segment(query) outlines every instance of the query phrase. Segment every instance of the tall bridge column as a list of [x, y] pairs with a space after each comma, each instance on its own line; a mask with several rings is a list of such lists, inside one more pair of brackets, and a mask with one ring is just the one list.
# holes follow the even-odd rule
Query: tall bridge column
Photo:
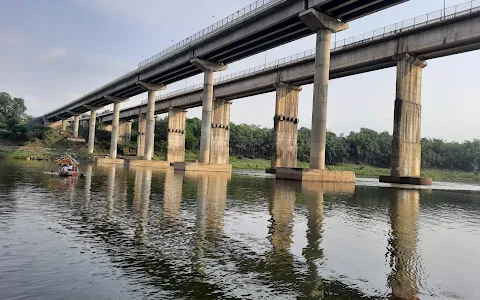
[[113, 113], [112, 128], [111, 135], [110, 156], [111, 159], [116, 159], [117, 157], [117, 149], [119, 133], [119, 124], [120, 106], [121, 102], [122, 102], [128, 99], [124, 98], [123, 98], [108, 96], [104, 97], [113, 102], [114, 102]]
[[79, 116], [77, 115], [74, 116], [73, 131], [73, 136], [74, 138], [78, 138], [79, 128]]
[[148, 97], [146, 119], [146, 124], [145, 145], [144, 160], [152, 160], [154, 152], [154, 145], [155, 123], [155, 110], [156, 92], [167, 88], [163, 85], [161, 85], [143, 82], [140, 82], [137, 84], [148, 90]]
[[284, 83], [278, 83], [276, 86], [276, 103], [274, 121], [274, 148], [272, 154], [271, 169], [266, 170], [269, 173], [275, 173], [275, 169], [278, 167], [284, 167], [297, 168], [297, 145], [298, 123], [298, 108], [299, 92], [303, 89], [300, 87], [291, 85]]
[[96, 108], [91, 108], [91, 113], [89, 125], [89, 129], [88, 146], [88, 153], [91, 154], [94, 152], [95, 131], [96, 125]]
[[166, 160], [169, 162], [185, 162], [185, 144], [186, 122], [186, 110], [180, 109], [170, 108], [168, 115], [168, 128], [167, 153]]
[[202, 106], [202, 128], [200, 146], [200, 152], [199, 161], [203, 163], [210, 163], [210, 154], [211, 132], [212, 119], [213, 101], [214, 94], [213, 92], [214, 76], [214, 72], [219, 71], [226, 70], [228, 67], [224, 65], [196, 58], [190, 61], [192, 64], [204, 72], [204, 84]]
[[277, 168], [276, 174], [278, 179], [284, 179], [325, 182], [355, 182], [355, 176], [353, 172], [349, 172], [331, 171], [325, 170], [326, 127], [327, 113], [328, 89], [330, 66], [330, 56], [331, 36], [332, 32], [337, 32], [348, 29], [348, 24], [339, 21], [312, 8], [305, 11], [299, 14], [300, 19], [316, 34], [316, 49], [313, 98], [312, 121], [311, 141], [310, 164], [310, 169], [303, 170], [290, 168]]
[[211, 128], [210, 159], [210, 163], [215, 164], [229, 164], [229, 148], [230, 126], [230, 114], [231, 102], [219, 99], [214, 99]]
[[67, 125], [67, 121], [66, 120], [62, 120], [62, 128], [61, 126], [62, 130], [62, 131], [66, 131]]
[[137, 157], [143, 157], [145, 153], [145, 140], [146, 122], [146, 118], [145, 114], [139, 114], [138, 121], [138, 127], [137, 146]]
[[[214, 102], [214, 92], [213, 88], [214, 82], [214, 72], [227, 69], [226, 65], [207, 61], [197, 58], [190, 61], [192, 64], [204, 72], [204, 84], [202, 100], [202, 126], [200, 146], [199, 162], [195, 163], [175, 162], [174, 166], [175, 170], [191, 171], [220, 172], [231, 172], [232, 167], [228, 162], [229, 120], [230, 116], [229, 112], [230, 102]], [[212, 127], [214, 128], [212, 136]]]
[[420, 178], [421, 162], [421, 96], [422, 74], [423, 68], [427, 66], [427, 62], [412, 55], [406, 53], [394, 57], [397, 62], [396, 96], [395, 103], [392, 151], [392, 163], [391, 176], [380, 176], [380, 182], [428, 185], [432, 183], [432, 178]]

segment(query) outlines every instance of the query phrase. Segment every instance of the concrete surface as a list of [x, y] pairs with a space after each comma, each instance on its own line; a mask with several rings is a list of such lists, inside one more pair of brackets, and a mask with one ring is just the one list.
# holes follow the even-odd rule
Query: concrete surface
[[230, 116], [231, 102], [217, 99], [214, 102], [214, 106], [212, 116], [211, 130], [210, 153], [210, 164], [229, 164], [229, 149], [230, 127]]
[[391, 163], [392, 167], [391, 172], [391, 176], [396, 177], [402, 177], [407, 176], [416, 177], [420, 177], [421, 161], [421, 99], [422, 77], [422, 69], [428, 65], [425, 61], [407, 53], [394, 57], [397, 61], [396, 95], [394, 113], [393, 146], [392, 149]]
[[298, 109], [299, 93], [302, 89], [301, 87], [290, 85], [283, 83], [276, 84], [276, 101], [274, 121], [274, 142], [272, 154], [271, 169], [274, 169], [278, 167], [288, 167], [293, 168], [297, 167], [297, 153], [298, 117]]
[[91, 110], [91, 116], [89, 124], [89, 129], [88, 148], [88, 153], [91, 154], [94, 152], [95, 131], [96, 127], [96, 110]]
[[186, 117], [187, 111], [182, 109], [178, 109], [170, 108], [168, 116], [168, 128], [167, 147], [167, 151], [166, 160], [169, 162], [185, 162], [185, 145], [186, 123]]
[[232, 169], [232, 165], [228, 164], [208, 164], [197, 162], [175, 162], [174, 165], [174, 169], [177, 170], [189, 172], [230, 172], [231, 174]]
[[166, 169], [170, 168], [170, 163], [165, 161], [155, 161], [137, 160], [121, 159], [101, 158], [97, 158], [96, 163], [100, 165], [121, 165], [133, 167], [150, 167], [155, 168]]
[[336, 182], [351, 183], [355, 183], [355, 176], [354, 172], [348, 171], [335, 171], [312, 169], [290, 168], [284, 168], [280, 167], [276, 169], [276, 178], [279, 179], [302, 181], [327, 182]]
[[145, 139], [146, 123], [146, 119], [145, 114], [139, 114], [138, 119], [138, 127], [137, 146], [137, 157], [143, 157], [145, 153]]

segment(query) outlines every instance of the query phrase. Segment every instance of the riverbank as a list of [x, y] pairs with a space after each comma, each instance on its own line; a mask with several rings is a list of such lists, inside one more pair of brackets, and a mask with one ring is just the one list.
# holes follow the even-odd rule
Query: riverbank
[[[0, 141], [0, 158], [38, 160], [53, 160], [66, 152], [73, 152], [82, 160], [87, 160], [90, 156], [85, 149], [77, 149], [67, 148], [63, 149], [47, 148], [33, 145], [17, 146], [11, 143]], [[436, 181], [472, 182], [476, 182], [480, 181], [480, 174], [459, 171], [431, 169], [422, 169], [422, 176], [431, 178]], [[350, 171], [354, 171], [357, 177], [369, 177], [376, 178], [380, 176], [390, 174], [390, 169], [386, 168], [380, 168], [366, 165], [352, 164], [336, 165], [328, 166], [329, 170]], [[265, 170], [270, 168], [271, 164], [270, 160], [262, 159], [250, 159], [246, 158], [240, 159], [233, 156], [230, 159], [233, 169], [260, 170]], [[198, 155], [194, 152], [186, 152], [186, 161], [194, 161], [198, 159]], [[303, 162], [299, 162], [297, 167], [304, 168], [308, 168], [308, 163]], [[164, 160], [164, 155], [159, 155], [154, 158], [160, 160]], [[101, 155], [99, 152], [97, 155]]]

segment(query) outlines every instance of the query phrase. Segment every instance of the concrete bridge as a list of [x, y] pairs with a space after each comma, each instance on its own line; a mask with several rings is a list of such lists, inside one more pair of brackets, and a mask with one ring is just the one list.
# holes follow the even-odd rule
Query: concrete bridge
[[[317, 48], [300, 56], [288, 63], [274, 65], [243, 76], [228, 79], [216, 84], [213, 93], [213, 71], [225, 69], [223, 62], [217, 63], [198, 58], [190, 62], [205, 72], [204, 88], [168, 95], [155, 102], [155, 92], [149, 92], [148, 103], [121, 111], [116, 104], [113, 114], [100, 117], [102, 122], [113, 121], [111, 158], [116, 158], [116, 149], [120, 120], [130, 120], [134, 117], [139, 117], [139, 155], [148, 160], [153, 152], [153, 131], [150, 127], [154, 122], [154, 113], [169, 112], [168, 161], [176, 162], [176, 168], [189, 170], [204, 169], [215, 171], [229, 171], [228, 152], [230, 100], [277, 90], [277, 101], [274, 126], [276, 133], [276, 148], [272, 161], [272, 167], [277, 169], [277, 178], [322, 181], [354, 181], [354, 174], [350, 172], [335, 172], [325, 171], [325, 149], [327, 90], [329, 78], [336, 78], [393, 66], [398, 66], [397, 93], [395, 114], [392, 176], [382, 180], [392, 182], [427, 183], [432, 181], [420, 179], [420, 167], [421, 69], [427, 65], [424, 60], [477, 49], [480, 42], [480, 26], [479, 8], [472, 2], [437, 12], [383, 28], [383, 32], [378, 31], [333, 46], [330, 60], [330, 33], [349, 28], [345, 23], [311, 8], [300, 12], [298, 16], [307, 27], [317, 34]], [[300, 85], [314, 82], [314, 103], [312, 125], [311, 169], [304, 170], [296, 169], [296, 137], [298, 118], [298, 94], [301, 90]], [[200, 164], [182, 164], [184, 157], [185, 109], [203, 105]], [[89, 149], [93, 152], [94, 122], [90, 122], [90, 133]], [[104, 95], [102, 99], [120, 103], [124, 98]], [[53, 121], [64, 115], [60, 111], [44, 117]], [[141, 82], [138, 84], [153, 90], [163, 87]], [[96, 119], [93, 108], [92, 120]]]

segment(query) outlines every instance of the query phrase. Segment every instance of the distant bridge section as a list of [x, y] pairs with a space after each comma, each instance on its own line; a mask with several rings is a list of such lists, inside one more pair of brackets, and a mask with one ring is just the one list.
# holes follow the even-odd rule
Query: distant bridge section
[[87, 112], [96, 107], [101, 107], [114, 103], [113, 99], [126, 99], [147, 91], [142, 82], [159, 85], [166, 85], [202, 73], [197, 67], [191, 64], [192, 59], [197, 58], [221, 64], [228, 64], [306, 36], [313, 33], [299, 17], [300, 13], [312, 8], [341, 21], [347, 22], [409, 0], [260, 0], [245, 8], [169, 48], [139, 64], [137, 69], [95, 90], [76, 100], [45, 115], [45, 120], [52, 122], [61, 120]]

